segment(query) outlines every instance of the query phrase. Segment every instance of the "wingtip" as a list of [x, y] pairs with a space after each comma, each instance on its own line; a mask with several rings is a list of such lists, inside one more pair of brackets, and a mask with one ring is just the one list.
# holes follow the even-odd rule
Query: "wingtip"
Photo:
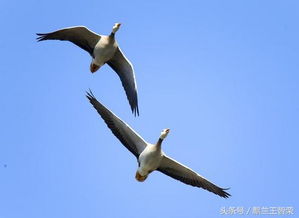
[[138, 106], [134, 108], [132, 108], [132, 112], [136, 118], [137, 115], [138, 117], [139, 115], [139, 110]]
[[221, 188], [221, 192], [220, 196], [224, 198], [227, 198], [232, 197], [230, 196], [232, 195], [227, 192], [225, 191], [231, 189], [229, 188]]
[[90, 88], [87, 92], [86, 90], [86, 97], [91, 101], [93, 99], [95, 99], [95, 97], [92, 91], [91, 90]]
[[137, 115], [138, 117], [139, 115], [139, 111], [138, 102], [137, 93], [136, 95], [133, 102], [130, 101], [128, 97], [128, 99], [131, 107], [132, 112], [136, 118]]
[[37, 42], [39, 42], [45, 39], [43, 38], [45, 37], [44, 34], [38, 33], [35, 34], [39, 37], [36, 38]]

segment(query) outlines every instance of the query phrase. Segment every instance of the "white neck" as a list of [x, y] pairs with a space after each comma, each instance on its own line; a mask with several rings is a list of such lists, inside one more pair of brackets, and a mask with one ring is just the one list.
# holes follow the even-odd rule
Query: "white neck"
[[162, 134], [160, 135], [160, 139], [164, 140], [167, 136], [167, 134], [163, 133], [165, 134]]
[[113, 34], [114, 32], [114, 34], [118, 31], [119, 27], [115, 27], [117, 26], [113, 27], [112, 32]]

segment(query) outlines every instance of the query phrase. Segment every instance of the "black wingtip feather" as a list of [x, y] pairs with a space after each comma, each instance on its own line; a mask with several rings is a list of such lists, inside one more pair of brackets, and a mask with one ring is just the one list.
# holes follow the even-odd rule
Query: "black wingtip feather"
[[39, 42], [45, 40], [46, 40], [47, 34], [37, 33], [36, 34], [38, 37], [35, 39]]
[[86, 91], [86, 96], [89, 100], [90, 101], [94, 100], [95, 99], [96, 99], [92, 91], [91, 90], [90, 88], [89, 91]]
[[139, 110], [138, 105], [136, 108], [132, 108], [132, 112], [136, 118], [137, 115], [138, 117], [139, 115]]
[[[138, 102], [137, 95], [135, 101], [134, 105], [133, 106], [130, 102], [132, 112], [136, 118], [137, 115], [138, 117], [139, 115], [139, 111]], [[128, 97], [129, 103], [130, 101]]]
[[219, 192], [218, 195], [224, 198], [228, 198], [232, 195], [227, 192], [224, 190], [228, 190], [231, 188], [220, 188], [221, 192], [220, 190], [220, 194]]

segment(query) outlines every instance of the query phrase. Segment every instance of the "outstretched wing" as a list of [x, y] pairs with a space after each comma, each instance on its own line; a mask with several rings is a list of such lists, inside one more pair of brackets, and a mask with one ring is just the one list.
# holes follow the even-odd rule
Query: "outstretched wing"
[[221, 188], [215, 185], [189, 168], [174, 160], [166, 156], [164, 156], [158, 169], [157, 170], [165, 174], [186, 184], [202, 188], [214, 193], [222, 197], [227, 198], [231, 195], [225, 191], [226, 189]]
[[135, 114], [139, 115], [138, 102], [137, 91], [137, 87], [135, 75], [133, 67], [129, 60], [126, 58], [122, 52], [119, 47], [118, 47], [113, 57], [107, 63], [118, 75], [119, 76], [126, 93], [128, 99], [131, 107], [131, 109], [135, 116], [137, 115]]
[[93, 51], [95, 46], [100, 39], [102, 37], [97, 34], [91, 31], [87, 28], [83, 26], [75, 26], [77, 27], [72, 27], [66, 28], [49, 33], [37, 33], [38, 37], [37, 38], [38, 41], [49, 40], [61, 40], [65, 41], [66, 40], [71, 42], [75, 44], [81, 48], [87, 51], [92, 57], [93, 55]]
[[87, 92], [86, 98], [87, 97], [88, 98], [90, 102], [100, 115], [103, 119], [112, 132], [121, 142], [125, 147], [135, 155], [137, 159], [142, 151], [144, 150], [147, 145], [147, 144], [142, 137], [137, 134], [131, 127], [119, 118], [103, 105], [95, 98], [92, 92]]

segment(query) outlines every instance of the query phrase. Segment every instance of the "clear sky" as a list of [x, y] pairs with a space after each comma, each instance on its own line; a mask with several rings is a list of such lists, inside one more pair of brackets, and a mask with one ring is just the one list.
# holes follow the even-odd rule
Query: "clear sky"
[[[299, 103], [299, 26], [299, 1], [278, 1], [268, 0], [232, 1], [68, 1], [60, 0], [46, 1], [30, 0], [26, 1], [2, 0], [0, 6], [1, 39], [0, 90], [1, 107], [0, 122], [0, 218], [70, 218], [123, 217], [127, 218], [186, 217], [229, 217], [220, 214], [221, 208], [240, 207], [246, 210], [255, 207], [293, 207], [297, 218], [299, 210], [298, 187]], [[204, 190], [185, 185], [158, 172], [152, 173], [144, 183], [138, 183], [134, 178], [137, 167], [136, 159], [121, 144], [110, 131], [85, 97], [85, 91], [90, 88], [99, 100], [130, 125], [149, 142], [156, 142], [162, 128], [172, 129], [163, 145], [164, 151], [169, 155], [192, 168], [205, 177], [221, 187], [230, 187], [231, 198], [224, 199]], [[90, 56], [85, 51], [67, 42], [54, 41], [36, 42], [35, 33], [53, 31], [60, 28], [83, 24], [99, 34], [109, 34], [115, 21], [123, 24], [116, 36], [121, 48], [134, 65], [138, 84], [140, 117], [134, 117], [131, 113], [126, 97], [118, 77], [107, 65], [94, 74], [89, 73]], [[252, 217], [251, 215], [235, 215], [231, 217]]]

